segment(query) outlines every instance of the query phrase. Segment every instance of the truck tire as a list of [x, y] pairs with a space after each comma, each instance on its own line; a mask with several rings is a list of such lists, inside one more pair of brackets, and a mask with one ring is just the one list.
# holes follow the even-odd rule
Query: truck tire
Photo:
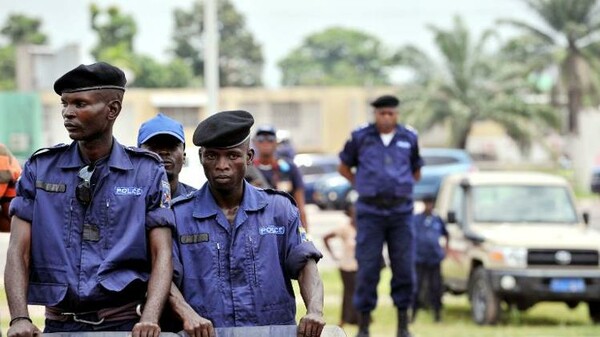
[[600, 324], [600, 302], [588, 302], [588, 306], [589, 314], [590, 318], [594, 324]]
[[500, 305], [500, 301], [497, 294], [494, 292], [487, 274], [484, 268], [479, 267], [473, 272], [470, 284], [469, 295], [470, 295], [472, 318], [475, 323], [481, 325], [492, 325], [497, 323], [500, 317], [501, 312]]

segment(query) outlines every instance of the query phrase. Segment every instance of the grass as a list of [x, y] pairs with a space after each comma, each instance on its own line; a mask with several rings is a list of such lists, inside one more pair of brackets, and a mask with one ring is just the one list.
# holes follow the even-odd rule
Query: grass
[[[581, 304], [572, 310], [562, 303], [542, 303], [535, 306], [526, 312], [522, 313], [515, 311], [504, 313], [502, 321], [494, 326], [479, 326], [473, 323], [470, 316], [470, 307], [466, 296], [456, 296], [445, 294], [444, 300], [443, 323], [434, 323], [430, 312], [420, 312], [417, 320], [410, 328], [414, 337], [557, 337], [595, 337], [600, 336], [600, 328], [592, 324], [588, 317], [586, 305]], [[374, 322], [371, 327], [371, 337], [394, 337], [396, 327], [396, 312], [389, 295], [389, 284], [391, 276], [389, 269], [384, 269], [378, 288], [379, 299], [377, 309], [373, 312]], [[327, 324], [338, 324], [341, 310], [341, 281], [336, 270], [328, 270], [321, 272], [325, 289], [325, 307], [324, 314]], [[349, 337], [355, 336], [357, 330], [355, 326], [346, 325], [344, 329]], [[298, 306], [298, 318], [306, 311], [300, 299]]]
[[[559, 303], [544, 303], [536, 305], [525, 313], [513, 312], [505, 312], [502, 320], [497, 326], [478, 326], [471, 321], [469, 304], [465, 296], [444, 295], [444, 303], [443, 322], [436, 324], [428, 312], [420, 312], [417, 320], [410, 328], [414, 337], [561, 337], [595, 337], [600, 336], [600, 328], [591, 324], [587, 314], [587, 308], [583, 303], [571, 311], [566, 305]], [[371, 337], [393, 337], [396, 329], [396, 312], [389, 295], [390, 269], [384, 269], [378, 289], [379, 299], [377, 309], [373, 312], [374, 322], [371, 328]], [[327, 324], [334, 325], [339, 323], [342, 290], [341, 283], [337, 270], [325, 270], [321, 272], [325, 290], [325, 301], [324, 316]], [[1, 325], [4, 337], [8, 328], [8, 314], [4, 290], [0, 287], [0, 297]], [[43, 311], [36, 310], [32, 312], [34, 321], [41, 329], [43, 326]], [[296, 286], [296, 292], [298, 300], [298, 319], [305, 313], [305, 309]], [[345, 325], [344, 329], [349, 337], [353, 337], [357, 332], [356, 326]]]

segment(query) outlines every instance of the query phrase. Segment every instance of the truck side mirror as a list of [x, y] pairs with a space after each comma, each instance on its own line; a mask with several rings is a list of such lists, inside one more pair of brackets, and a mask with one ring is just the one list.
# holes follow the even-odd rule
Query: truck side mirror
[[589, 225], [590, 216], [588, 212], [583, 212], [582, 214], [584, 223], [585, 225]]
[[448, 211], [447, 216], [447, 223], [451, 224], [455, 224], [457, 222], [456, 218], [456, 214], [455, 211]]

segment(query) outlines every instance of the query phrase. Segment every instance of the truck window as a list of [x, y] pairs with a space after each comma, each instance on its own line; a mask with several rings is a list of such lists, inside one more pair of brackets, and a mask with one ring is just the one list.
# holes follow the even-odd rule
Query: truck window
[[487, 186], [477, 186], [473, 188], [473, 221], [493, 223], [574, 223], [578, 222], [576, 211], [567, 188], [563, 186], [539, 186], [517, 185], [491, 185]]
[[464, 213], [464, 190], [458, 185], [454, 185], [452, 192], [451, 201], [449, 210], [454, 212], [456, 216], [457, 225], [462, 226], [464, 218], [463, 211]]

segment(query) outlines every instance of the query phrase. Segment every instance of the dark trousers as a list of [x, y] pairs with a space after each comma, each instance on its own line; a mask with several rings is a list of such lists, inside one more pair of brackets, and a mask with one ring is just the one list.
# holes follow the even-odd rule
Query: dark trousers
[[354, 306], [358, 312], [369, 312], [375, 309], [377, 302], [377, 286], [380, 279], [381, 265], [381, 257], [384, 241], [387, 245], [392, 273], [391, 288], [391, 296], [396, 307], [402, 310], [409, 308], [412, 302], [414, 282], [415, 284], [414, 261], [415, 244], [414, 235], [414, 229], [412, 225], [412, 213], [394, 213], [386, 215], [367, 214], [360, 212], [360, 207], [357, 207], [357, 219], [356, 256], [358, 267], [356, 282], [356, 288], [353, 299]]
[[352, 303], [352, 299], [355, 288], [356, 271], [345, 271], [340, 269], [340, 272], [343, 284], [343, 296], [342, 303], [341, 322], [349, 324], [357, 324], [358, 320], [358, 316], [356, 311]]
[[416, 311], [425, 304], [429, 304], [433, 310], [439, 312], [442, 305], [441, 300], [443, 292], [442, 289], [442, 279], [440, 271], [440, 264], [424, 264], [418, 263], [416, 265], [417, 281], [415, 296], [413, 303], [413, 311]]

